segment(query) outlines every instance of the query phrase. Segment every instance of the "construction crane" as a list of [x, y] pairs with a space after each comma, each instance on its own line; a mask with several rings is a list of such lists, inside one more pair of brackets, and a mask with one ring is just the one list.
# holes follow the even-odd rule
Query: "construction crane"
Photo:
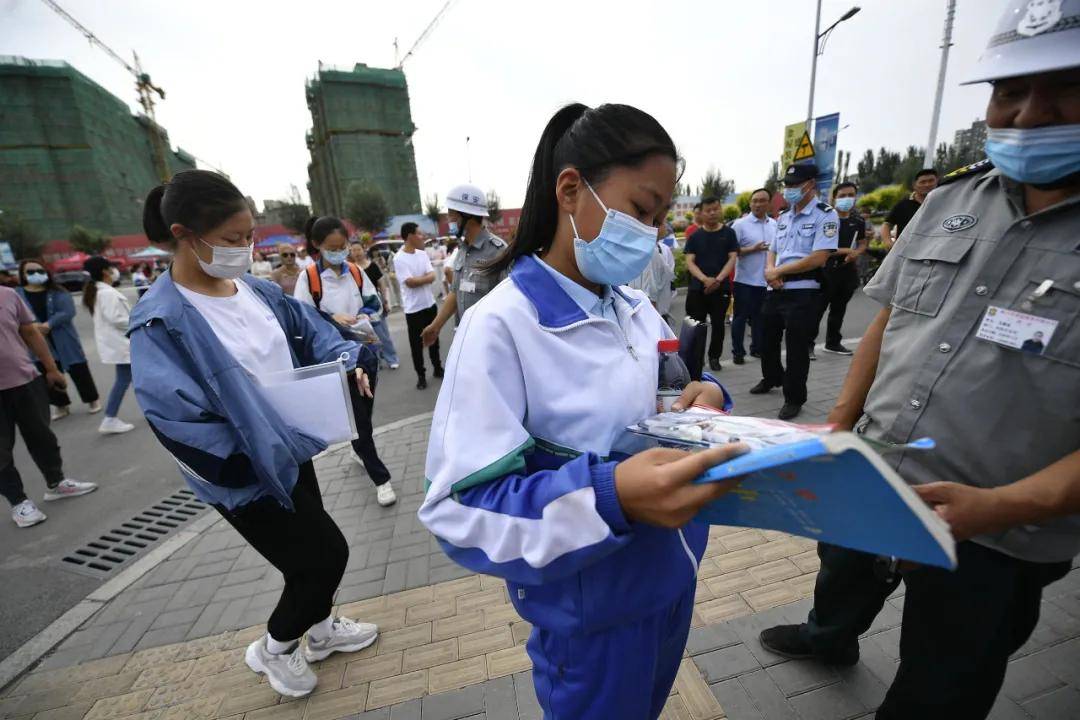
[[[437, 24], [453, 4], [456, 0], [447, 0], [438, 12], [425, 28], [404, 56], [397, 63], [395, 69], [401, 70], [404, 64], [418, 48], [421, 44], [431, 33]], [[397, 41], [395, 38], [395, 57], [397, 53]]]
[[48, 6], [79, 31], [93, 46], [94, 44], [119, 63], [134, 76], [140, 104], [151, 124], [150, 132], [154, 164], [158, 175], [163, 183], [168, 181], [171, 176], [166, 158], [166, 150], [162, 137], [162, 131], [157, 123], [154, 108], [156, 94], [162, 101], [165, 97], [165, 91], [152, 83], [149, 75], [143, 71], [137, 53], [133, 53], [134, 65], [130, 64], [53, 0], [41, 0]]

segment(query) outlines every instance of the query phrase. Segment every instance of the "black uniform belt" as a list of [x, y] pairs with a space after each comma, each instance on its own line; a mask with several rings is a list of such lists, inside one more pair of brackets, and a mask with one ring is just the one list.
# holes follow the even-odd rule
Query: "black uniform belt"
[[801, 273], [786, 275], [782, 278], [785, 283], [788, 282], [800, 280], [808, 280], [817, 282], [821, 282], [823, 278], [823, 274], [820, 268]]

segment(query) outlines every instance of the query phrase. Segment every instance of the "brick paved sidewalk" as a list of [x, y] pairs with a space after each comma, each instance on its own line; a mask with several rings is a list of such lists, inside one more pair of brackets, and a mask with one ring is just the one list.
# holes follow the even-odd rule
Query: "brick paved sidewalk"
[[[350, 543], [350, 562], [337, 598], [339, 613], [380, 624], [380, 641], [361, 653], [333, 656], [315, 666], [320, 685], [310, 698], [284, 701], [243, 664], [243, 648], [259, 634], [281, 587], [280, 577], [221, 520], [115, 598], [33, 670], [3, 691], [0, 717], [64, 720], [227, 718], [231, 720], [373, 718], [385, 720], [479, 718], [510, 720], [540, 718], [523, 645], [530, 627], [515, 614], [500, 579], [470, 574], [449, 562], [414, 516], [421, 499], [427, 422], [421, 421], [379, 437], [380, 450], [395, 478], [400, 500], [395, 508], [378, 508], [371, 485], [344, 450], [316, 461], [325, 501]], [[696, 720], [726, 718], [855, 718], [867, 716], [879, 703], [896, 667], [903, 596], [895, 594], [862, 642], [862, 661], [853, 668], [835, 669], [771, 656], [755, 640], [762, 626], [805, 619], [818, 563], [812, 542], [773, 532], [714, 526], [700, 572], [691, 634], [685, 658], [663, 717]], [[994, 718], [1080, 717], [1080, 569], [1048, 589], [1038, 630], [1013, 661]], [[847, 359], [828, 356], [813, 366], [811, 397], [802, 420], [821, 420], [846, 371]], [[757, 379], [757, 369], [746, 366], [723, 370], [741, 413], [774, 415], [782, 400], [776, 395], [754, 397], [744, 393]]]

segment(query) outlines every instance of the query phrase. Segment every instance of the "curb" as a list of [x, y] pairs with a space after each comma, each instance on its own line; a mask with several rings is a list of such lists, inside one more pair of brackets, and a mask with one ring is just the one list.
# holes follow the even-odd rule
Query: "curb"
[[[200, 518], [162, 543], [116, 576], [95, 590], [0, 662], [0, 689], [4, 688], [17, 678], [76, 630], [106, 604], [177, 551], [222, 519], [216, 512]], [[374, 437], [432, 418], [432, 411], [404, 418], [373, 429]], [[319, 454], [323, 455], [349, 444], [344, 443]]]

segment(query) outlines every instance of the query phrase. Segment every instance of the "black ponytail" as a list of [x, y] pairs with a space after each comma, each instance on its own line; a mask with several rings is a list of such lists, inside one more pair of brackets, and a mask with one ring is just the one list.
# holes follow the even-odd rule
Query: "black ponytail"
[[217, 173], [201, 170], [186, 170], [178, 173], [166, 184], [157, 186], [150, 191], [145, 199], [143, 213], [143, 229], [150, 241], [160, 243], [174, 240], [170, 227], [178, 223], [198, 234], [205, 234], [219, 226], [236, 213], [250, 208], [247, 200], [228, 179]]
[[96, 282], [106, 282], [105, 275], [113, 266], [105, 257], [95, 255], [89, 258], [85, 261], [83, 268], [89, 275], [89, 281], [84, 285], [82, 301], [84, 305], [92, 316], [93, 316], [96, 302], [97, 289]]
[[319, 254], [319, 248], [327, 236], [336, 232], [340, 232], [348, 239], [348, 230], [343, 221], [336, 217], [332, 216], [312, 217], [304, 225], [304, 235], [309, 256], [313, 257]]
[[649, 114], [628, 105], [607, 104], [591, 109], [580, 102], [562, 107], [549, 121], [543, 132], [535, 153], [519, 222], [513, 243], [488, 268], [489, 272], [498, 273], [508, 269], [517, 258], [546, 250], [554, 237], [558, 222], [558, 208], [555, 190], [558, 175], [567, 167], [575, 167], [589, 183], [596, 186], [616, 167], [636, 167], [650, 157], [657, 155], [667, 156], [677, 163], [681, 160], [667, 131]]

